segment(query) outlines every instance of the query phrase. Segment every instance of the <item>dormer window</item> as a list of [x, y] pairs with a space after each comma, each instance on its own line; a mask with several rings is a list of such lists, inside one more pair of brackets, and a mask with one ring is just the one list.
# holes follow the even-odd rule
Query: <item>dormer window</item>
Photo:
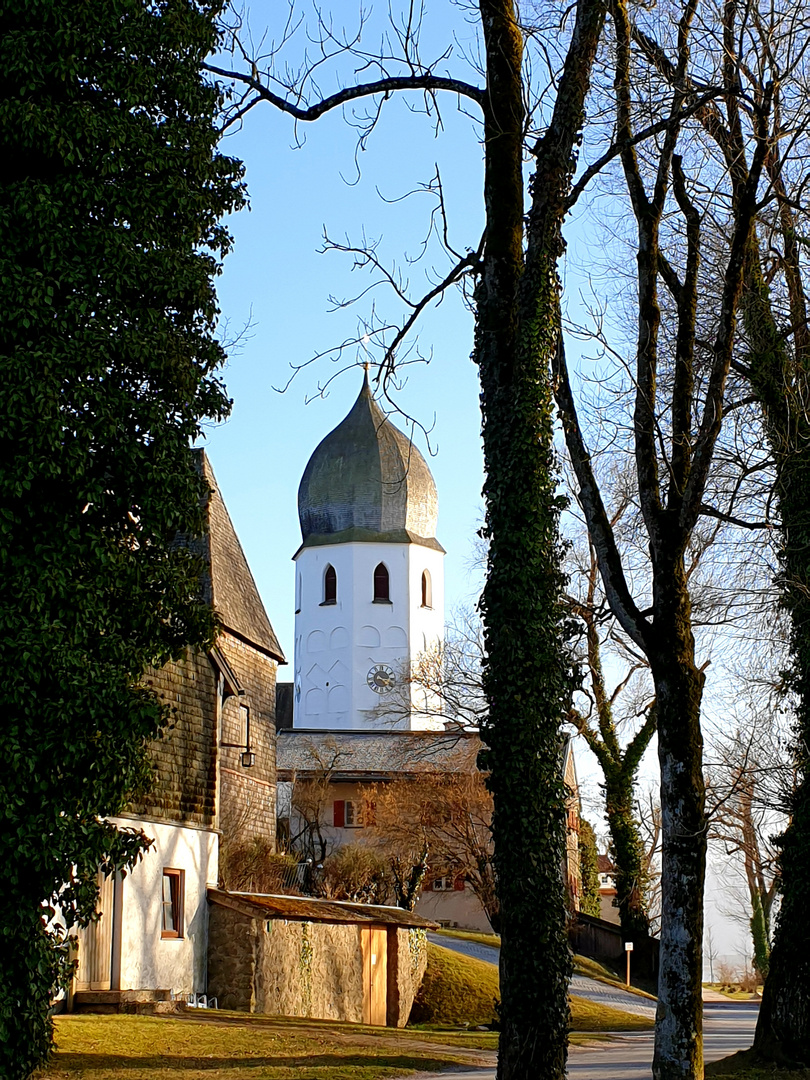
[[374, 602], [390, 602], [390, 591], [389, 572], [383, 563], [379, 563], [374, 571]]
[[424, 608], [432, 608], [432, 586], [431, 577], [429, 571], [425, 570], [422, 575], [421, 584], [422, 600], [420, 605]]
[[330, 563], [326, 568], [324, 575], [324, 585], [322, 606], [336, 604], [337, 594], [337, 578], [336, 571]]

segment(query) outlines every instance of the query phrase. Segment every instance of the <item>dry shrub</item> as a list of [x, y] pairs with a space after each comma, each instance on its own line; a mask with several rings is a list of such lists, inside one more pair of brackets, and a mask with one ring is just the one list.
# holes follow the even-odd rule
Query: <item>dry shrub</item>
[[261, 893], [297, 893], [298, 867], [299, 861], [295, 855], [274, 852], [272, 843], [263, 837], [254, 837], [243, 844], [231, 843], [223, 844], [220, 853], [220, 880], [223, 888], [233, 891]]
[[387, 863], [375, 850], [363, 845], [350, 843], [328, 857], [322, 866], [322, 892], [326, 898], [367, 903], [385, 903], [389, 895], [389, 879]]
[[760, 982], [760, 977], [750, 964], [746, 964], [744, 968], [738, 973], [738, 984], [741, 990], [750, 993], [756, 993]]

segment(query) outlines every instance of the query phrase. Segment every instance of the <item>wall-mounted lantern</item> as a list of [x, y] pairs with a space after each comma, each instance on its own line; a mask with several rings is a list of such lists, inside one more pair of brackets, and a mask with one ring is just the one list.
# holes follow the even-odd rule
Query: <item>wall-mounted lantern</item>
[[[239, 707], [243, 725], [244, 741], [239, 743], [232, 743], [222, 742], [220, 746], [241, 749], [240, 760], [242, 768], [252, 768], [255, 764], [255, 753], [252, 749], [250, 735], [250, 707], [246, 704], [240, 703]], [[240, 695], [244, 694], [243, 690]]]

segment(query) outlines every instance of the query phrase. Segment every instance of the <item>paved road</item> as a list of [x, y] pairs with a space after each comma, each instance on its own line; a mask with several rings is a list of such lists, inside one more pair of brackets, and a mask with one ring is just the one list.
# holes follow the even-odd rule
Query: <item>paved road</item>
[[[655, 1002], [649, 999], [580, 975], [573, 975], [570, 985], [571, 993], [598, 1003], [612, 1006], [636, 1014], [655, 1018]], [[428, 938], [435, 943], [450, 949], [494, 964], [498, 963], [499, 948], [437, 934], [429, 934]]]
[[[597, 1047], [570, 1047], [567, 1074], [570, 1080], [652, 1080], [651, 1064], [653, 1051], [653, 1034], [641, 1033], [623, 1035]], [[726, 1004], [708, 1004], [704, 1011], [704, 1058], [708, 1061], [726, 1056], [751, 1045], [755, 1028], [758, 1004], [730, 1002]], [[495, 1070], [491, 1066], [456, 1072], [452, 1070], [438, 1074], [419, 1074], [419, 1080], [494, 1080]]]
[[[591, 1047], [570, 1047], [567, 1075], [571, 1080], [652, 1080], [651, 1065], [653, 1050], [653, 1033], [628, 1033], [614, 1038], [613, 1042]], [[752, 1045], [759, 1003], [726, 1001], [721, 1003], [707, 1003], [704, 1007], [704, 1057], [706, 1061], [716, 1060]], [[456, 949], [493, 963], [497, 958], [498, 949], [430, 934], [433, 940], [448, 947], [471, 946], [475, 952], [460, 948]], [[458, 1072], [424, 1075], [421, 1080], [494, 1080], [494, 1068], [487, 1067]], [[625, 998], [632, 998], [644, 1008], [650, 1008], [644, 1000], [588, 979], [582, 979], [583, 984], [591, 983], [607, 992]], [[582, 992], [572, 985], [574, 993]], [[623, 1000], [620, 1007], [629, 1008]]]

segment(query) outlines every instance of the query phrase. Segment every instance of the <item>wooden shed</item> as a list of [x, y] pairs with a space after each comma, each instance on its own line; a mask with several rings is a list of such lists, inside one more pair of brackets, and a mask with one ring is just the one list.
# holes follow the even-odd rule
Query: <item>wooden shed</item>
[[209, 888], [208, 994], [218, 999], [219, 1007], [260, 1013], [343, 1020], [374, 1025], [404, 1027], [427, 964], [427, 931], [437, 924], [399, 908], [296, 897], [226, 892]]

